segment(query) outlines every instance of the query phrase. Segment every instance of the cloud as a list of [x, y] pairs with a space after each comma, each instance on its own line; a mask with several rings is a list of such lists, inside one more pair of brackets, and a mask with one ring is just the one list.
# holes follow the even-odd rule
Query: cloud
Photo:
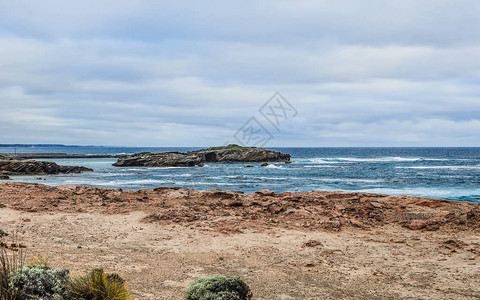
[[[131, 1], [84, 1], [75, 3], [51, 1], [0, 1], [0, 137], [3, 143], [47, 143], [171, 146], [224, 144], [250, 116], [257, 116], [275, 136], [272, 146], [381, 146], [398, 145], [478, 146], [480, 109], [480, 37], [478, 33], [480, 5], [477, 1], [294, 1], [248, 1], [236, 4], [228, 1], [215, 1], [207, 8], [191, 2]], [[279, 132], [259, 117], [258, 110], [275, 91], [280, 91], [298, 110], [298, 117], [284, 122]]]

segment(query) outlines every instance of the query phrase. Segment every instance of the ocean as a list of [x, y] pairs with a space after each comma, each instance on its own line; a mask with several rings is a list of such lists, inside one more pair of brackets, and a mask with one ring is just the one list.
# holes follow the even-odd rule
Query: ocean
[[[78, 165], [93, 168], [94, 172], [75, 174], [44, 176], [17, 176], [11, 178], [16, 181], [43, 183], [49, 185], [80, 184], [128, 189], [152, 188], [167, 186], [175, 186], [192, 188], [200, 190], [221, 189], [251, 192], [267, 189], [277, 192], [287, 192], [320, 190], [331, 191], [341, 190], [391, 194], [403, 194], [463, 201], [480, 202], [480, 148], [269, 148], [292, 155], [292, 164], [274, 163], [262, 168], [257, 162], [252, 169], [243, 167], [248, 163], [224, 164], [207, 164], [203, 167], [150, 168], [140, 167], [112, 167], [116, 159], [48, 159], [62, 165]], [[75, 154], [128, 154], [149, 151], [189, 151], [201, 148], [169, 147], [137, 147], [63, 146], [41, 146], [15, 147], [0, 146], [0, 153], [42, 153], [53, 152]]]

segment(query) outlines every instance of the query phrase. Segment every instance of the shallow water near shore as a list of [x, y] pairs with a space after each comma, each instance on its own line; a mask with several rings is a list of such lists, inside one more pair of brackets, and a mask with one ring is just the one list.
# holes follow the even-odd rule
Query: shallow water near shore
[[[268, 189], [276, 192], [322, 190], [331, 191], [335, 190], [358, 191], [391, 194], [404, 194], [464, 201], [480, 202], [480, 148], [270, 148], [292, 155], [292, 164], [275, 163], [263, 168], [258, 164], [245, 163], [237, 164], [208, 164], [203, 167], [167, 168], [119, 167], [112, 166], [116, 159], [106, 158], [84, 159], [48, 159], [62, 165], [78, 165], [92, 168], [95, 172], [49, 176], [20, 176], [12, 177], [13, 181], [35, 182], [51, 185], [80, 184], [128, 189], [151, 188], [163, 186], [178, 186], [203, 190], [215, 188], [248, 192]], [[106, 147], [85, 146], [71, 147], [58, 146], [54, 147], [20, 147], [16, 149], [17, 153], [50, 153], [87, 154], [127, 154], [148, 151], [189, 151], [201, 148], [184, 148], [180, 147], [158, 148]], [[11, 147], [0, 147], [0, 153], [13, 153], [15, 149]], [[253, 169], [244, 167], [253, 164]]]

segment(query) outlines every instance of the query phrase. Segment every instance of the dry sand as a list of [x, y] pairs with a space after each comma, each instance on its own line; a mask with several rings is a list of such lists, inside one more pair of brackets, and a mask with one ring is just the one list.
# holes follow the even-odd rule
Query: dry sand
[[27, 246], [29, 256], [46, 255], [53, 266], [67, 268], [76, 274], [102, 264], [108, 271], [118, 272], [126, 279], [136, 299], [183, 299], [184, 290], [197, 278], [216, 273], [241, 276], [252, 289], [255, 299], [480, 299], [480, 246], [478, 205], [411, 197], [391, 197], [383, 195], [320, 192], [274, 195], [267, 192], [246, 195], [221, 191], [201, 192], [184, 189], [167, 189], [131, 191], [70, 186], [56, 188], [33, 184], [8, 183], [0, 185], [0, 228], [8, 232], [16, 231]]

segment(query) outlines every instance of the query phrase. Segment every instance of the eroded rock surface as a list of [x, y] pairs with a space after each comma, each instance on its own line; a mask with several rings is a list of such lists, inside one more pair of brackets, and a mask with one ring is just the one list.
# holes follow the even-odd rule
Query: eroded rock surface
[[252, 193], [248, 193], [220, 190], [199, 191], [186, 188], [169, 188], [143, 189], [132, 191], [102, 187], [95, 187], [72, 185], [53, 187], [39, 184], [21, 183], [0, 183], [0, 204], [11, 209], [40, 212], [50, 211], [81, 212], [125, 213], [142, 210], [148, 214], [144, 221], [165, 224], [182, 224], [200, 227], [207, 227], [223, 232], [240, 232], [244, 229], [262, 229], [277, 227], [294, 229], [339, 231], [345, 228], [355, 228], [367, 230], [388, 225], [395, 225], [409, 230], [436, 231], [441, 229], [454, 230], [480, 230], [480, 204], [407, 196], [392, 196], [377, 194], [345, 192], [326, 192], [320, 191], [277, 194], [267, 190]]

